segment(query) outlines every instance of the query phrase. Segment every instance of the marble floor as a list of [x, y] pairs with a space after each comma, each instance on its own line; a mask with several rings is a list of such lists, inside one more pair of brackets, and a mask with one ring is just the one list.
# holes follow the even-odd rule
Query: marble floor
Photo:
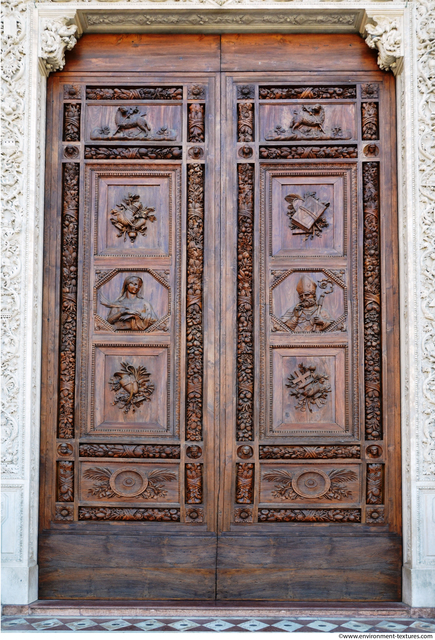
[[245, 618], [226, 616], [221, 618], [201, 617], [126, 617], [72, 616], [8, 615], [2, 617], [1, 626], [2, 632], [88, 632], [92, 631], [105, 632], [119, 631], [126, 632], [197, 632], [299, 632], [310, 633], [314, 632], [335, 633], [380, 633], [435, 634], [435, 619], [399, 618], [395, 619], [340, 617], [274, 617]]

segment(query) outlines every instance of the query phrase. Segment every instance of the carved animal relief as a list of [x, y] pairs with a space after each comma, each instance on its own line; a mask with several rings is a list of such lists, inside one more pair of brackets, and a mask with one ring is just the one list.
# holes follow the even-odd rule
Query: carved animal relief
[[308, 410], [311, 413], [316, 410], [322, 408], [327, 402], [332, 389], [328, 381], [330, 377], [323, 373], [316, 373], [316, 367], [311, 365], [306, 366], [301, 362], [294, 374], [289, 376], [286, 385], [290, 390], [290, 396], [294, 396], [297, 401], [295, 408], [300, 411], [305, 412]]
[[324, 214], [330, 204], [329, 202], [325, 203], [316, 198], [316, 192], [308, 192], [302, 197], [296, 194], [290, 194], [284, 197], [289, 204], [287, 211], [290, 223], [289, 225], [293, 234], [305, 235], [306, 240], [315, 236], [320, 236], [323, 229], [329, 226]]
[[121, 468], [114, 472], [108, 468], [100, 467], [95, 467], [84, 472], [83, 477], [95, 481], [92, 487], [88, 490], [88, 494], [97, 498], [139, 498], [151, 500], [161, 499], [162, 500], [166, 497], [165, 482], [169, 482], [177, 478], [175, 473], [166, 469], [155, 469], [149, 473], [137, 470], [139, 468]]
[[292, 113], [290, 124], [286, 127], [280, 124], [276, 125], [274, 129], [265, 135], [265, 139], [269, 141], [305, 140], [318, 139], [316, 140], [349, 139], [353, 138], [351, 130], [344, 130], [338, 125], [329, 128], [325, 127], [325, 108], [319, 104], [307, 104], [294, 107]]
[[121, 408], [126, 415], [131, 409], [133, 413], [141, 406], [143, 402], [150, 402], [154, 389], [154, 384], [150, 383], [150, 374], [144, 366], [135, 367], [127, 362], [121, 362], [120, 371], [115, 372], [109, 381], [109, 385], [111, 389], [116, 395], [112, 404]]
[[343, 469], [333, 470], [327, 473], [320, 469], [305, 469], [298, 471], [292, 473], [283, 469], [276, 469], [270, 472], [266, 472], [263, 476], [264, 480], [275, 483], [275, 490], [271, 492], [273, 497], [286, 500], [305, 499], [315, 499], [338, 500], [344, 499], [352, 497], [352, 491], [346, 488], [346, 483], [356, 481], [358, 478], [354, 471]]
[[124, 200], [110, 211], [110, 220], [118, 232], [118, 237], [123, 237], [125, 242], [128, 237], [133, 244], [139, 234], [146, 237], [148, 228], [148, 222], [154, 222], [156, 219], [152, 212], [156, 211], [154, 207], [145, 207], [140, 201], [140, 196], [130, 193], [122, 199]]
[[168, 141], [177, 140], [177, 132], [166, 125], [161, 126], [158, 130], [153, 129], [147, 118], [147, 110], [136, 106], [128, 107], [121, 106], [117, 109], [114, 120], [114, 127], [106, 126], [96, 128], [91, 131], [90, 136], [91, 140], [117, 140], [124, 139], [131, 140]]

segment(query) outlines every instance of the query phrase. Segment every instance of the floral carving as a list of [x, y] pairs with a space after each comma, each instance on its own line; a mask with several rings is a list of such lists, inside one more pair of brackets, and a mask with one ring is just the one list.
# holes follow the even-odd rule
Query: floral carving
[[74, 513], [72, 505], [56, 504], [55, 507], [55, 511], [54, 520], [60, 522], [64, 521], [69, 522], [74, 521]]
[[128, 413], [131, 408], [133, 413], [145, 402], [150, 402], [155, 387], [150, 381], [150, 375], [145, 366], [141, 366], [135, 367], [127, 362], [121, 362], [120, 370], [114, 373], [108, 383], [111, 389], [116, 394], [112, 404], [122, 409], [124, 413]]
[[367, 464], [367, 495], [366, 500], [367, 504], [376, 505], [383, 503], [383, 464]]
[[351, 445], [309, 446], [287, 445], [274, 446], [260, 445], [259, 455], [260, 459], [326, 459], [349, 458], [361, 458], [361, 449], [360, 445]]
[[173, 472], [166, 469], [155, 469], [148, 473], [141, 472], [136, 468], [122, 468], [115, 471], [108, 468], [99, 467], [89, 469], [85, 470], [83, 477], [95, 481], [92, 487], [88, 489], [88, 494], [100, 499], [117, 497], [124, 498], [140, 498], [150, 500], [154, 500], [158, 498], [162, 500], [166, 497], [165, 482], [169, 482], [176, 479], [177, 475]]
[[243, 100], [254, 99], [255, 97], [255, 85], [237, 85], [237, 99], [239, 100]]
[[80, 127], [81, 107], [81, 103], [66, 103], [64, 106], [64, 141], [71, 142], [76, 142], [80, 140]]
[[254, 366], [254, 346], [253, 331], [254, 327], [253, 304], [253, 219], [254, 215], [253, 194], [254, 168], [249, 164], [238, 164], [238, 213], [237, 260], [237, 405], [236, 409], [237, 433], [237, 439], [241, 441], [253, 439]]
[[86, 159], [116, 159], [120, 160], [141, 159], [181, 159], [182, 155], [182, 147], [108, 147], [87, 146], [84, 154]]
[[201, 447], [200, 447], [196, 445], [192, 445], [192, 446], [187, 447], [186, 452], [187, 457], [193, 459], [197, 459], [201, 457], [203, 452]]
[[57, 454], [62, 457], [70, 457], [73, 455], [74, 451], [73, 447], [71, 443], [63, 442], [57, 445]]
[[199, 147], [195, 146], [188, 149], [188, 156], [193, 159], [198, 159], [203, 158], [204, 154], [204, 151], [202, 147]]
[[189, 463], [185, 465], [185, 476], [186, 498], [186, 502], [190, 504], [202, 503], [203, 493], [202, 470], [202, 463]]
[[121, 458], [159, 458], [178, 459], [180, 456], [180, 445], [153, 445], [121, 444], [80, 444], [79, 449], [79, 453], [80, 457], [98, 457]]
[[316, 373], [316, 367], [311, 365], [306, 366], [301, 362], [293, 374], [288, 377], [286, 385], [290, 390], [290, 395], [295, 397], [297, 401], [295, 408], [300, 411], [304, 412], [308, 410], [311, 414], [313, 410], [321, 409], [327, 403], [329, 394], [331, 393], [331, 387], [327, 381], [330, 377], [323, 373]]
[[78, 221], [79, 191], [79, 165], [74, 163], [65, 163], [63, 167], [63, 196], [62, 229], [61, 284], [60, 368], [58, 438], [74, 438], [74, 389], [76, 356], [77, 290]]
[[361, 513], [359, 509], [268, 509], [260, 509], [258, 515], [258, 522], [334, 522], [338, 523], [351, 522], [361, 522]]
[[254, 139], [254, 116], [253, 103], [238, 103], [238, 142], [252, 142]]
[[240, 504], [249, 504], [253, 502], [254, 480], [254, 463], [237, 463], [236, 490], [236, 502]]
[[73, 49], [76, 43], [77, 25], [68, 25], [69, 18], [64, 17], [52, 21], [44, 20], [40, 38], [40, 49], [39, 56], [44, 63], [47, 73], [62, 70], [65, 64], [65, 52]]
[[188, 141], [192, 143], [199, 143], [204, 142], [205, 136], [205, 125], [204, 121], [205, 105], [197, 103], [188, 104]]
[[79, 507], [79, 520], [110, 521], [151, 521], [180, 522], [180, 511], [176, 508], [169, 509], [159, 508], [121, 508], [99, 507]]
[[270, 146], [264, 147], [260, 147], [259, 152], [261, 158], [274, 159], [308, 159], [351, 158], [358, 158], [358, 152], [357, 145], [350, 145], [346, 146], [293, 146], [289, 147], [285, 146], [276, 147]]
[[190, 100], [200, 100], [205, 99], [206, 91], [205, 85], [199, 85], [195, 84], [197, 85], [189, 85], [187, 89], [187, 98]]
[[361, 106], [362, 112], [362, 136], [363, 140], [375, 140], [379, 138], [378, 125], [378, 102], [363, 102]]
[[154, 222], [156, 219], [152, 212], [156, 211], [154, 207], [145, 207], [140, 201], [140, 195], [130, 193], [124, 197], [122, 202], [109, 212], [111, 222], [118, 231], [117, 237], [123, 237], [125, 242], [128, 236], [132, 244], [136, 240], [138, 233], [146, 237], [148, 229], [147, 222]]
[[275, 490], [271, 492], [273, 497], [286, 500], [307, 499], [341, 500], [352, 496], [352, 491], [346, 488], [346, 483], [356, 481], [358, 477], [354, 471], [343, 469], [338, 469], [330, 471], [326, 473], [320, 469], [313, 469], [309, 468], [301, 471], [291, 472], [284, 469], [277, 469], [264, 473], [263, 478], [266, 482], [275, 482]]
[[75, 146], [72, 145], [68, 145], [64, 147], [64, 157], [70, 160], [78, 158], [80, 154], [79, 148]]
[[379, 96], [379, 85], [376, 83], [369, 83], [365, 84], [361, 84], [361, 98], [364, 99], [371, 99], [378, 98]]
[[186, 362], [187, 369], [186, 376], [187, 380], [186, 399], [186, 440], [200, 441], [202, 437], [203, 367], [203, 313], [202, 308], [204, 249], [204, 167], [198, 164], [190, 164], [188, 170], [188, 198], [187, 221], [187, 288], [186, 311]]
[[57, 463], [57, 500], [60, 502], [68, 502], [73, 501], [73, 492], [74, 470], [74, 463], [70, 461], [62, 461]]
[[259, 92], [260, 99], [274, 100], [285, 99], [356, 99], [356, 87], [343, 85], [338, 87], [326, 86], [309, 87], [297, 86], [261, 86]]
[[237, 523], [252, 523], [253, 521], [253, 513], [251, 508], [241, 507], [243, 508], [236, 508], [234, 511], [234, 521]]
[[379, 68], [386, 71], [390, 70], [397, 74], [400, 66], [399, 62], [403, 56], [402, 47], [402, 36], [396, 19], [391, 21], [387, 18], [376, 17], [374, 20], [375, 24], [366, 24], [366, 30], [367, 36], [365, 40], [367, 44], [370, 48], [378, 50], [378, 56], [377, 61]]
[[384, 524], [384, 507], [383, 506], [379, 507], [366, 507], [366, 522], [372, 524]]
[[365, 379], [365, 417], [366, 439], [371, 440], [382, 439], [381, 408], [381, 315], [380, 298], [381, 294], [380, 273], [380, 251], [379, 244], [380, 240], [379, 219], [379, 164], [372, 162], [363, 163], [363, 199], [364, 221], [364, 241], [363, 245], [364, 265], [364, 340], [365, 350], [364, 357]]
[[88, 87], [86, 90], [86, 96], [87, 100], [181, 100], [183, 96], [183, 92], [182, 87], [130, 87]]
[[204, 510], [201, 508], [197, 507], [195, 508], [187, 508], [186, 511], [186, 522], [204, 523]]
[[82, 95], [82, 90], [80, 85], [66, 84], [64, 85], [64, 89], [63, 96], [64, 94], [64, 99], [81, 99]]

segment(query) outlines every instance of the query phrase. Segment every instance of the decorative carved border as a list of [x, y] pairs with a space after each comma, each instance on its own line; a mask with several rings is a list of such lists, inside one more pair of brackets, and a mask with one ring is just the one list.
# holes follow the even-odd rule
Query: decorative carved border
[[188, 166], [187, 204], [187, 266], [186, 319], [186, 440], [199, 442], [202, 438], [203, 398], [203, 288], [204, 254], [204, 166], [196, 163]]
[[180, 445], [171, 445], [151, 444], [147, 445], [137, 444], [119, 444], [81, 443], [79, 446], [79, 457], [86, 457], [122, 458], [171, 459], [180, 459]]
[[312, 522], [345, 523], [361, 523], [361, 509], [284, 509], [260, 508], [258, 512], [258, 522]]
[[311, 445], [307, 446], [293, 445], [260, 445], [259, 450], [259, 459], [335, 459], [348, 458], [357, 459], [361, 458], [361, 446], [359, 445]]
[[84, 521], [134, 521], [138, 522], [142, 521], [161, 522], [180, 522], [180, 510], [177, 508], [129, 508], [107, 507], [88, 507], [80, 506], [78, 509], [78, 519]]
[[238, 201], [237, 266], [237, 396], [236, 417], [237, 441], [252, 441], [254, 437], [254, 333], [253, 264], [254, 220], [254, 166], [250, 164], [238, 164]]

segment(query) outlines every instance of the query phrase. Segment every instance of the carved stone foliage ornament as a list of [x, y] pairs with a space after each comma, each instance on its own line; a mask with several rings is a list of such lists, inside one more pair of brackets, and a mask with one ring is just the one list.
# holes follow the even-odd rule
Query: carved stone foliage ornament
[[143, 402], [150, 402], [155, 387], [150, 381], [150, 375], [145, 366], [141, 366], [135, 367], [127, 362], [122, 362], [119, 371], [115, 372], [108, 382], [111, 389], [115, 394], [115, 398], [112, 404], [121, 408], [126, 415], [131, 409], [133, 413], [141, 406]]
[[68, 25], [71, 19], [64, 17], [54, 20], [44, 20], [40, 36], [40, 47], [39, 56], [44, 62], [48, 74], [63, 69], [65, 62], [65, 52], [73, 49], [76, 43], [77, 25]]
[[202, 308], [204, 255], [204, 167], [199, 164], [190, 164], [188, 170], [187, 242], [187, 288], [186, 311], [186, 375], [187, 379], [186, 392], [186, 440], [199, 441], [202, 437], [203, 369], [203, 312]]
[[123, 237], [125, 242], [128, 237], [133, 244], [139, 234], [146, 237], [148, 228], [148, 222], [154, 222], [156, 219], [152, 212], [156, 211], [154, 207], [146, 207], [140, 201], [140, 195], [130, 193], [124, 197], [122, 202], [109, 212], [111, 222], [118, 232], [118, 237]]
[[[326, 278], [316, 282], [304, 274], [300, 279], [296, 287], [299, 298], [299, 302], [293, 307], [287, 310], [281, 318], [281, 321], [291, 330], [297, 332], [320, 332], [325, 330], [333, 324], [334, 320], [327, 311], [323, 308], [324, 297], [334, 291], [334, 283]], [[318, 299], [316, 293], [318, 287], [323, 290]]]
[[273, 497], [286, 500], [305, 499], [315, 499], [340, 500], [352, 497], [352, 491], [346, 488], [346, 483], [357, 480], [357, 476], [354, 471], [343, 469], [333, 470], [327, 473], [320, 469], [305, 469], [298, 471], [292, 473], [283, 469], [277, 469], [264, 473], [263, 478], [266, 482], [275, 482], [275, 490], [271, 492]]
[[118, 140], [122, 139], [131, 140], [170, 141], [177, 139], [177, 132], [164, 125], [155, 131], [147, 120], [147, 111], [136, 106], [122, 106], [117, 109], [115, 116], [115, 125], [113, 129], [107, 126], [96, 128], [91, 131], [90, 136], [91, 140]]
[[271, 141], [284, 140], [309, 140], [313, 139], [324, 140], [342, 139], [346, 140], [352, 138], [352, 131], [344, 130], [338, 125], [329, 129], [324, 127], [325, 117], [325, 110], [323, 106], [319, 104], [308, 104], [304, 105], [296, 106], [293, 109], [291, 122], [287, 128], [281, 125], [277, 125], [274, 129], [265, 135], [265, 139]]
[[287, 380], [286, 387], [290, 389], [290, 395], [295, 397], [297, 401], [295, 408], [300, 411], [305, 412], [308, 410], [311, 414], [315, 410], [322, 408], [327, 403], [331, 390], [331, 386], [327, 381], [330, 377], [324, 373], [316, 373], [316, 366], [311, 365], [306, 366], [301, 362], [294, 374], [289, 376]]
[[374, 20], [375, 24], [366, 24], [366, 30], [367, 36], [365, 40], [367, 44], [370, 48], [378, 50], [378, 55], [377, 62], [381, 70], [389, 71], [390, 70], [397, 74], [403, 54], [402, 47], [402, 34], [399, 30], [398, 20], [389, 20], [388, 18], [376, 17]]
[[157, 322], [158, 319], [151, 304], [142, 297], [141, 292], [143, 284], [143, 280], [138, 276], [132, 275], [125, 278], [122, 289], [119, 296], [113, 301], [107, 300], [100, 290], [99, 295], [101, 304], [110, 309], [107, 318], [107, 322], [112, 325], [118, 330], [144, 331]]
[[87, 493], [97, 498], [127, 498], [158, 499], [162, 500], [166, 497], [165, 482], [169, 482], [177, 478], [175, 473], [166, 469], [155, 469], [149, 473], [140, 471], [136, 468], [121, 468], [116, 471], [103, 467], [97, 467], [85, 470], [83, 477], [96, 481]]
[[289, 225], [294, 235], [305, 235], [305, 240], [311, 239], [315, 236], [320, 236], [323, 229], [329, 226], [324, 214], [330, 204], [329, 202], [321, 202], [316, 196], [316, 192], [308, 192], [302, 197], [296, 194], [289, 194], [284, 198], [289, 204], [287, 210], [287, 214], [289, 218]]

